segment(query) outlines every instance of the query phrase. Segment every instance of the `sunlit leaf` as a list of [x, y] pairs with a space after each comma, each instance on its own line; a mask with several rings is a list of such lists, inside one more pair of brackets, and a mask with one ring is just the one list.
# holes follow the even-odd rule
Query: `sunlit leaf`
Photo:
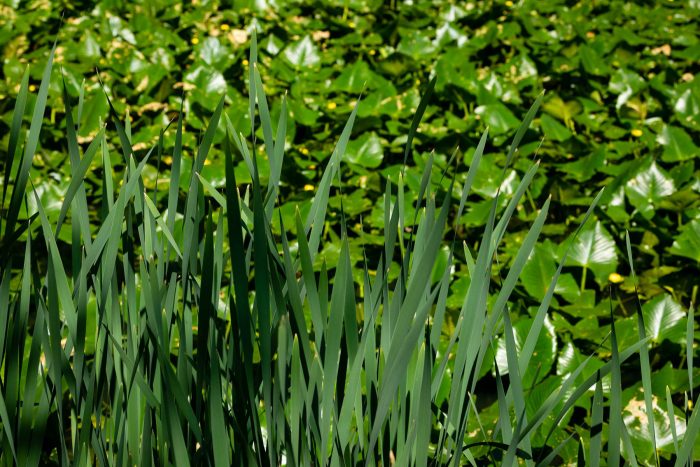
[[287, 46], [284, 50], [282, 54], [291, 64], [297, 67], [311, 67], [318, 64], [320, 62], [320, 58], [317, 47], [313, 42], [310, 36], [304, 36], [302, 39]]
[[700, 155], [700, 149], [694, 143], [692, 138], [682, 128], [665, 125], [663, 129], [656, 139], [664, 148], [662, 159], [667, 162], [676, 162], [691, 159]]
[[685, 314], [679, 304], [668, 295], [663, 294], [656, 297], [650, 301], [642, 305], [646, 334], [651, 337], [654, 341], [660, 342], [666, 338], [677, 343], [685, 338]]
[[380, 140], [376, 133], [365, 133], [357, 139], [349, 141], [346, 149], [345, 158], [349, 163], [356, 164], [362, 167], [371, 168], [375, 168], [381, 164], [384, 154], [383, 148]]
[[581, 232], [579, 237], [573, 247], [569, 256], [571, 263], [591, 270], [595, 275], [599, 282], [607, 281], [609, 274], [615, 271], [618, 263], [618, 259], [614, 241], [609, 233], [598, 220], [595, 224]]
[[651, 218], [655, 213], [656, 208], [661, 200], [675, 192], [675, 188], [673, 180], [653, 161], [650, 166], [644, 168], [634, 177], [628, 181], [625, 190], [631, 204], [647, 218]]

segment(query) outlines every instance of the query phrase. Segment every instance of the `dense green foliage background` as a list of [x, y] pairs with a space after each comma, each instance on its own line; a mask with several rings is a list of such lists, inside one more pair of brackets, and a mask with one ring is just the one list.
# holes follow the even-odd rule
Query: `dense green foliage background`
[[[522, 168], [530, 158], [541, 158], [544, 169], [530, 195], [534, 204], [552, 193], [554, 207], [548, 235], [557, 240], [571, 231], [570, 225], [600, 186], [608, 186], [595, 239], [620, 245], [620, 233], [627, 227], [639, 249], [644, 296], [654, 296], [671, 287], [677, 300], [688, 300], [699, 259], [697, 142], [700, 128], [700, 83], [694, 78], [700, 53], [696, 2], [653, 2], [637, 6], [620, 2], [504, 2], [396, 2], [360, 1], [314, 2], [195, 2], [185, 7], [177, 2], [158, 1], [132, 5], [109, 1], [88, 4], [37, 1], [2, 7], [3, 76], [0, 88], [2, 121], [7, 130], [14, 97], [26, 65], [44, 62], [64, 16], [56, 59], [71, 95], [77, 96], [83, 79], [88, 84], [79, 136], [89, 141], [108, 109], [98, 82], [101, 78], [119, 111], [130, 111], [137, 150], [155, 142], [162, 125], [178, 112], [180, 96], [185, 92], [186, 142], [195, 142], [203, 128], [200, 118], [212, 112], [222, 92], [228, 96], [229, 116], [239, 132], [249, 132], [245, 93], [245, 57], [251, 25], [258, 28], [269, 96], [287, 93], [290, 111], [288, 144], [296, 157], [283, 178], [287, 214], [315, 183], [337, 135], [360, 93], [364, 93], [345, 171], [345, 208], [371, 232], [380, 228], [383, 206], [377, 202], [385, 178], [396, 180], [410, 118], [418, 103], [420, 90], [433, 72], [438, 76], [436, 91], [419, 130], [413, 163], [420, 168], [431, 149], [442, 166], [456, 149], [456, 171], [463, 172], [478, 137], [487, 125], [495, 141], [475, 189], [485, 201], [493, 196], [498, 182], [493, 169], [502, 162], [509, 138], [527, 107], [542, 90], [546, 90], [544, 109], [520, 154]], [[50, 211], [69, 180], [60, 128], [42, 133], [42, 152], [36, 163], [36, 182]], [[585, 304], [596, 303], [591, 292], [601, 293], [610, 272], [616, 271], [618, 250], [612, 246], [587, 266], [594, 272], [580, 285], [580, 267], [562, 285], [562, 296], [582, 307], [574, 282], [579, 283]], [[53, 75], [48, 119], [61, 121], [61, 73]], [[487, 203], [474, 202], [463, 219], [470, 227], [484, 225]], [[223, 166], [215, 161], [204, 170], [215, 187], [223, 186]], [[508, 193], [523, 174], [516, 167], [502, 188]], [[539, 262], [549, 265], [556, 253], [545, 245]], [[372, 243], [372, 235], [362, 235], [358, 224], [356, 242]], [[408, 173], [406, 184], [416, 186], [419, 170]], [[32, 66], [32, 82], [38, 84], [42, 67]], [[525, 289], [536, 298], [540, 292], [535, 283]]]
[[[87, 83], [78, 141], [90, 142], [107, 117], [108, 107], [100, 79], [118, 112], [130, 114], [134, 149], [144, 151], [155, 143], [163, 126], [177, 116], [183, 94], [186, 119], [184, 147], [194, 148], [222, 94], [227, 95], [226, 113], [239, 131], [249, 134], [246, 60], [251, 27], [258, 29], [261, 68], [274, 122], [280, 110], [278, 97], [286, 93], [290, 115], [287, 133], [288, 157], [281, 185], [284, 225], [293, 225], [296, 206], [304, 213], [337, 138], [359, 96], [363, 95], [342, 172], [343, 190], [332, 195], [330, 219], [338, 219], [341, 195], [350, 226], [351, 261], [359, 264], [364, 246], [371, 257], [382, 249], [385, 181], [397, 182], [410, 122], [430, 77], [437, 75], [437, 84], [417, 134], [405, 178], [407, 207], [414, 203], [422, 170], [432, 150], [437, 165], [451, 176], [443, 178], [434, 170], [433, 186], [438, 190], [447, 188], [453, 175], [460, 185], [480, 135], [488, 125], [491, 136], [471, 197], [456, 236], [474, 252], [497, 188], [510, 139], [532, 101], [545, 90], [543, 106], [500, 190], [509, 196], [534, 158], [543, 165], [510, 227], [493, 273], [499, 282], [545, 198], [553, 197], [543, 239], [527, 265], [517, 291], [515, 330], [526, 334], [533, 309], [541, 300], [563, 252], [559, 246], [572, 233], [600, 187], [607, 187], [594, 221], [579, 238], [562, 277], [538, 357], [542, 369], [532, 393], [533, 401], [550, 393], [568, 371], [594, 349], [605, 335], [611, 299], [617, 320], [621, 348], [636, 342], [637, 334], [631, 299], [634, 288], [624, 261], [624, 231], [630, 231], [647, 327], [654, 344], [651, 357], [659, 398], [668, 384], [681, 407], [688, 386], [684, 366], [686, 310], [697, 291], [700, 257], [700, 83], [696, 76], [700, 59], [700, 2], [547, 1], [493, 2], [422, 1], [226, 2], [115, 1], [73, 2], [15, 0], [0, 8], [3, 62], [0, 86], [0, 151], [6, 151], [15, 96], [27, 65], [31, 66], [30, 90], [37, 85], [50, 47], [57, 38], [56, 66], [62, 69], [52, 77], [47, 118], [31, 177], [52, 222], [57, 218], [70, 175], [63, 130], [62, 84], [77, 100], [83, 81]], [[641, 399], [639, 372], [633, 366], [625, 376], [623, 405], [633, 425]], [[461, 305], [469, 282], [464, 255], [460, 252], [448, 307], [455, 310]], [[201, 175], [217, 188], [224, 187], [224, 157], [215, 147]], [[335, 266], [339, 257], [338, 226], [331, 222], [318, 260]], [[167, 173], [171, 159], [168, 154], [144, 170], [149, 190]], [[88, 194], [95, 216], [100, 207], [100, 173], [95, 171]], [[250, 183], [249, 171], [241, 160], [235, 172], [239, 183]], [[504, 343], [495, 357], [503, 374], [507, 372]], [[644, 432], [634, 432], [637, 452], [646, 452]], [[124, 169], [119, 151], [111, 151], [116, 173]], [[185, 162], [181, 179], [185, 191], [191, 165]], [[173, 147], [174, 132], [167, 132], [164, 147]], [[70, 241], [70, 229], [62, 229], [63, 240]], [[666, 424], [666, 448], [673, 448]], [[447, 316], [446, 334], [454, 324]]]

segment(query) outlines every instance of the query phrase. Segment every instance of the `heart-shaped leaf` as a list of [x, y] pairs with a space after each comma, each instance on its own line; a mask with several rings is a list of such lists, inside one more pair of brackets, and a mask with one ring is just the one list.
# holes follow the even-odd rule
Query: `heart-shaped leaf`
[[642, 170], [633, 178], [629, 180], [625, 188], [625, 192], [631, 203], [635, 208], [641, 212], [643, 216], [649, 219], [653, 217], [655, 208], [662, 199], [674, 193], [675, 189], [673, 179], [669, 176], [654, 162], [647, 168]]
[[355, 164], [367, 168], [375, 168], [379, 166], [383, 159], [383, 151], [381, 141], [375, 132], [370, 133], [365, 133], [355, 140], [349, 142], [346, 149], [345, 158], [349, 163]]
[[572, 135], [571, 131], [552, 117], [544, 113], [540, 121], [542, 130], [546, 138], [551, 140], [558, 141], [564, 141], [570, 138]]
[[[521, 274], [520, 279], [525, 289], [530, 295], [538, 300], [542, 300], [545, 295], [553, 277], [556, 271], [556, 262], [554, 257], [553, 246], [548, 242], [542, 245], [536, 245]], [[560, 295], [568, 301], [574, 303], [580, 298], [581, 294], [572, 275], [570, 274], [562, 274], [559, 279], [555, 288], [555, 293]]]
[[490, 132], [495, 135], [506, 133], [517, 127], [520, 122], [506, 106], [500, 103], [493, 103], [491, 104], [483, 105], [476, 108], [475, 112], [485, 124], [489, 126]]
[[616, 270], [618, 262], [615, 244], [611, 236], [603, 226], [601, 222], [597, 221], [593, 226], [581, 232], [578, 238], [572, 248], [569, 258], [571, 263], [591, 270], [594, 274], [599, 283], [604, 283], [610, 274]]
[[369, 65], [364, 61], [360, 60], [355, 62], [352, 66], [346, 67], [334, 81], [332, 87], [335, 90], [358, 94], [366, 87], [376, 89], [379, 85], [384, 84], [385, 80], [371, 70]]
[[312, 67], [320, 62], [320, 58], [317, 47], [309, 36], [305, 36], [304, 38], [290, 45], [284, 50], [283, 55], [291, 64], [297, 67]]
[[665, 147], [662, 156], [662, 160], [668, 162], [676, 162], [691, 159], [700, 154], [700, 149], [694, 144], [692, 139], [682, 128], [665, 125], [660, 133], [657, 137], [657, 142]]
[[685, 337], [685, 314], [682, 310], [681, 306], [670, 295], [659, 295], [642, 306], [646, 332], [646, 335], [651, 337], [652, 341], [659, 342], [667, 339], [675, 343], [683, 341]]

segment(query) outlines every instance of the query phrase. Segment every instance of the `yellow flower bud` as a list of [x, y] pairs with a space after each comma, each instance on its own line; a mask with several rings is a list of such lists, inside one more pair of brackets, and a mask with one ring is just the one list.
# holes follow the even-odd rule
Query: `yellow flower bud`
[[330, 102], [327, 104], [327, 108], [330, 110], [334, 110], [337, 106], [338, 105], [334, 102]]
[[619, 274], [615, 272], [609, 275], [608, 279], [611, 283], [618, 284], [624, 282], [624, 277]]
[[642, 130], [636, 128], [631, 130], [631, 134], [632, 136], [637, 138], [641, 137], [643, 133]]
[[191, 40], [191, 44], [193, 45], [197, 45], [199, 42], [199, 38], [195, 37], [194, 36]]
[[315, 187], [314, 186], [310, 184], [307, 184], [303, 186], [304, 191], [314, 191], [315, 189]]

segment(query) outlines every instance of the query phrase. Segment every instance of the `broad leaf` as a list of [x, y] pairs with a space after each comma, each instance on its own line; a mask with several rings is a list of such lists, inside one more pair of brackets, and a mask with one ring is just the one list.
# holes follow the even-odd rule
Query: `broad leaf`
[[283, 55], [291, 64], [297, 67], [311, 67], [318, 64], [320, 62], [320, 58], [317, 46], [313, 42], [310, 36], [306, 36], [297, 42], [290, 45], [284, 50]]
[[668, 251], [672, 254], [689, 258], [698, 262], [700, 262], [700, 219], [695, 219], [685, 226], [681, 234], [677, 236], [672, 245]]
[[509, 132], [517, 127], [520, 122], [506, 106], [497, 102], [491, 104], [483, 105], [476, 108], [474, 112], [489, 127], [490, 131], [493, 135], [498, 135]]
[[378, 136], [373, 132], [364, 134], [358, 138], [349, 142], [346, 149], [345, 157], [348, 162], [366, 168], [376, 168], [381, 164], [384, 154], [381, 142]]
[[654, 342], [660, 342], [665, 339], [670, 340], [675, 343], [679, 343], [685, 340], [685, 323], [684, 319], [686, 315], [679, 304], [670, 295], [659, 295], [642, 306], [646, 333]]
[[[551, 281], [556, 271], [556, 261], [551, 243], [547, 242], [542, 245], [536, 245], [531, 255], [520, 276], [520, 280], [528, 293], [538, 300], [542, 300], [546, 294]], [[580, 291], [572, 275], [570, 274], [564, 274], [559, 278], [554, 292], [563, 297], [570, 302], [575, 303], [580, 299], [581, 295]]]
[[663, 129], [657, 136], [656, 141], [664, 147], [662, 156], [662, 160], [666, 162], [676, 162], [691, 159], [700, 155], [700, 148], [693, 143], [693, 138], [681, 128], [668, 125], [664, 125]]
[[625, 191], [632, 205], [646, 218], [650, 219], [654, 216], [656, 207], [661, 200], [675, 192], [674, 180], [669, 176], [654, 162], [647, 168], [642, 170], [635, 177], [628, 181]]
[[603, 226], [601, 222], [597, 221], [593, 226], [582, 231], [572, 249], [569, 257], [572, 263], [586, 269], [590, 269], [595, 275], [599, 283], [606, 281], [610, 273], [615, 272], [618, 262], [615, 244], [611, 236]]

